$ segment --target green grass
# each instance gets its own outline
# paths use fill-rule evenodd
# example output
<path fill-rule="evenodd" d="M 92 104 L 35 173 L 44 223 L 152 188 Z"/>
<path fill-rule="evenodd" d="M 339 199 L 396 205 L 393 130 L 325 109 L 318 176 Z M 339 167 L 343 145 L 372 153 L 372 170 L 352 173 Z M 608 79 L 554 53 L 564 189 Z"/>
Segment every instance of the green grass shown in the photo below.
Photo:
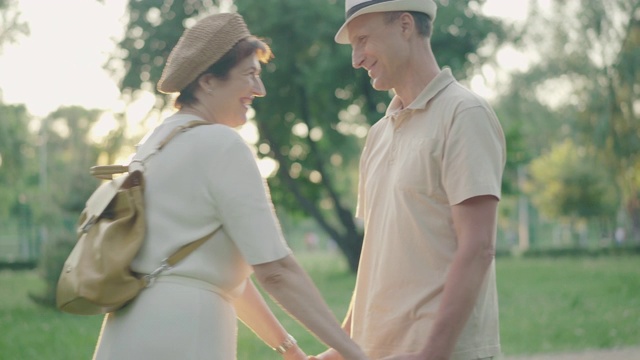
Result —
<path fill-rule="evenodd" d="M 501 332 L 504 354 L 512 355 L 640 345 L 640 257 L 614 257 L 537 259 L 498 258 L 498 283 L 500 300 Z M 0 322 L 2 329 L 0 340 L 0 356 L 1 360 L 45 359 L 49 360 L 90 359 L 101 324 L 101 317 L 73 316 L 37 306 L 28 297 L 28 293 L 39 293 L 44 285 L 36 272 L 30 271 L 15 272 L 1 271 L 0 276 Z M 340 322 L 346 311 L 355 279 L 348 271 L 342 258 L 336 255 L 298 253 L 298 258 L 322 292 Z M 250 330 L 241 325 L 239 333 L 239 359 L 282 359 L 278 355 L 261 343 Z M 298 324 L 274 305 L 276 314 L 308 353 L 318 353 L 326 348 Z"/>
<path fill-rule="evenodd" d="M 640 257 L 622 256 L 616 257 L 537 259 L 500 258 L 497 263 L 502 345 L 506 354 L 553 352 L 598 348 L 607 348 L 640 345 Z"/>

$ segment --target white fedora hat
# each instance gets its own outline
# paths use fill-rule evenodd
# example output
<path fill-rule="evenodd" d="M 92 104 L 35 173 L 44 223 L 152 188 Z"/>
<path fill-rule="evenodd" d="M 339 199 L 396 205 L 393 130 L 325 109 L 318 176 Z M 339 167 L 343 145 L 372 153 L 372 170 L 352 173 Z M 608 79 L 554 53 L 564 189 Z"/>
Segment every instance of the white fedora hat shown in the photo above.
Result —
<path fill-rule="evenodd" d="M 433 0 L 345 0 L 345 7 L 346 19 L 344 23 L 335 35 L 335 42 L 342 44 L 349 44 L 349 39 L 347 27 L 348 23 L 356 17 L 364 14 L 376 12 L 399 11 L 412 11 L 423 12 L 430 16 L 432 22 L 435 20 L 437 6 Z"/>

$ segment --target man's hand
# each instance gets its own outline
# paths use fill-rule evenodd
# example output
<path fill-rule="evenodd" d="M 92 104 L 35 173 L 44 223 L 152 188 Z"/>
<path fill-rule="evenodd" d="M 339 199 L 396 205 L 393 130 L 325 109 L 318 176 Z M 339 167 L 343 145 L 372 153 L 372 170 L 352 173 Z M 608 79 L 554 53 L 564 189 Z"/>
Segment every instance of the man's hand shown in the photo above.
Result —
<path fill-rule="evenodd" d="M 385 357 L 381 360 L 422 360 L 419 353 L 412 353 L 410 354 L 393 355 Z"/>
<path fill-rule="evenodd" d="M 335 349 L 331 348 L 318 355 L 314 356 L 309 356 L 308 360 L 344 360 L 344 359 Z"/>

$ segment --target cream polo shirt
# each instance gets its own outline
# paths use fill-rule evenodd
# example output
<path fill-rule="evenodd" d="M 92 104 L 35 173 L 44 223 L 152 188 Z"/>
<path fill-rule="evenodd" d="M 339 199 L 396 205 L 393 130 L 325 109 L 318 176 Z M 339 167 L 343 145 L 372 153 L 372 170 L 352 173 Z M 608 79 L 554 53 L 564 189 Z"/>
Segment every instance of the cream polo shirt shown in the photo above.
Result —
<path fill-rule="evenodd" d="M 456 238 L 452 224 L 451 206 L 475 196 L 490 195 L 500 198 L 502 174 L 506 159 L 506 146 L 503 132 L 495 114 L 485 101 L 457 83 L 449 69 L 439 73 L 407 108 L 401 109 L 401 101 L 396 97 L 392 100 L 385 116 L 370 129 L 360 162 L 360 177 L 357 216 L 364 219 L 365 234 L 352 308 L 352 336 L 373 359 L 388 355 L 422 350 L 428 338 L 441 297 L 445 279 L 456 249 Z M 500 351 L 495 268 L 492 264 L 473 311 L 457 343 L 453 359 L 475 359 L 497 355 Z"/>

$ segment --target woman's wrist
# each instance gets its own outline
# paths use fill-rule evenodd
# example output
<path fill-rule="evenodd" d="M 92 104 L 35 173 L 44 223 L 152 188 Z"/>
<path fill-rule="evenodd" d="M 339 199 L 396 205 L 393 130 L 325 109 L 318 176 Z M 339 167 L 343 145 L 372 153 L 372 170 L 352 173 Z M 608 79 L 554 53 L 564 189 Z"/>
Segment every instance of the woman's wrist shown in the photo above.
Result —
<path fill-rule="evenodd" d="M 284 360 L 307 360 L 307 355 L 299 346 L 295 345 L 294 346 L 288 349 L 282 356 Z"/>
<path fill-rule="evenodd" d="M 285 354 L 289 349 L 295 347 L 297 343 L 296 339 L 291 335 L 287 333 L 285 340 L 279 345 L 275 347 L 273 347 L 273 350 L 281 354 Z"/>

